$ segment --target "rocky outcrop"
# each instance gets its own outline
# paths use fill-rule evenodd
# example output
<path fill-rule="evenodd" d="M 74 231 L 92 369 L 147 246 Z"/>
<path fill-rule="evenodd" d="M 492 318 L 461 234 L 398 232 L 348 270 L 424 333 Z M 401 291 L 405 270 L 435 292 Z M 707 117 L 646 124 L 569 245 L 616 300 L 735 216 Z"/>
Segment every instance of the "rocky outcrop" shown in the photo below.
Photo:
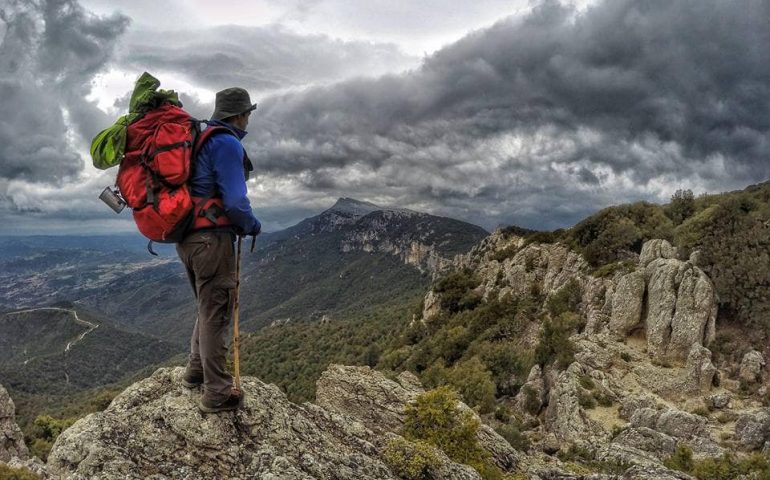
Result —
<path fill-rule="evenodd" d="M 762 368 L 766 363 L 762 354 L 755 350 L 751 350 L 743 356 L 740 366 L 740 379 L 748 383 L 756 383 L 760 377 Z"/>
<path fill-rule="evenodd" d="M 567 370 L 559 374 L 554 385 L 550 390 L 548 406 L 545 416 L 546 425 L 549 431 L 555 434 L 560 440 L 570 442 L 584 442 L 598 435 L 604 435 L 603 429 L 590 419 L 580 405 L 580 377 L 586 374 L 585 368 L 576 362 L 570 365 Z"/>
<path fill-rule="evenodd" d="M 702 346 L 696 344 L 693 345 L 687 358 L 687 367 L 689 385 L 691 390 L 697 392 L 707 392 L 711 389 L 717 369 L 712 362 L 712 354 L 710 350 Z"/>
<path fill-rule="evenodd" d="M 441 309 L 440 298 L 437 294 L 430 290 L 427 294 L 423 302 L 422 321 L 427 323 L 431 321 L 435 316 L 437 316 Z"/>
<path fill-rule="evenodd" d="M 676 250 L 665 240 L 655 239 L 644 244 L 640 257 L 639 269 L 619 278 L 613 293 L 612 311 L 609 328 L 616 337 L 622 338 L 641 325 L 644 326 L 649 354 L 658 361 L 678 360 L 685 361 L 694 345 L 708 345 L 715 336 L 716 304 L 715 288 L 705 273 L 691 262 L 684 262 L 676 259 Z"/>
<path fill-rule="evenodd" d="M 25 469 L 35 474 L 43 480 L 49 478 L 48 472 L 44 464 L 36 457 L 31 457 L 29 451 L 24 442 L 22 432 L 16 423 L 15 418 L 15 406 L 12 400 L 3 386 L 0 384 L 0 464 L 5 464 L 14 469 Z"/>
<path fill-rule="evenodd" d="M 611 332 L 619 338 L 624 339 L 630 332 L 641 324 L 644 295 L 646 286 L 644 272 L 640 271 L 635 271 L 621 277 L 614 290 L 612 300 L 612 312 L 609 327 Z"/>
<path fill-rule="evenodd" d="M 639 259 L 639 265 L 644 268 L 648 266 L 653 261 L 659 259 L 672 259 L 676 258 L 676 249 L 668 241 L 661 239 L 652 239 L 645 243 L 642 248 Z"/>
<path fill-rule="evenodd" d="M 655 454 L 661 460 L 665 458 L 666 452 L 671 453 L 672 441 L 674 447 L 682 442 L 691 448 L 696 455 L 715 457 L 722 455 L 725 450 L 712 440 L 708 422 L 704 417 L 672 408 L 659 409 L 647 407 L 643 407 L 636 410 L 631 417 L 630 422 L 632 429 L 625 437 L 626 443 L 635 447 Z"/>
<path fill-rule="evenodd" d="M 236 413 L 201 414 L 196 405 L 200 393 L 183 387 L 180 382 L 183 369 L 164 368 L 120 393 L 105 411 L 90 415 L 78 421 L 58 438 L 49 457 L 48 467 L 64 479 L 87 478 L 184 478 L 188 479 L 221 478 L 309 479 L 313 478 L 384 479 L 396 478 L 380 458 L 372 432 L 359 422 L 327 411 L 313 404 L 295 405 L 276 386 L 265 384 L 254 378 L 244 377 L 245 406 Z"/>
<path fill-rule="evenodd" d="M 22 433 L 15 421 L 15 406 L 12 400 L 3 386 L 0 384 L 0 462 L 8 462 L 15 458 L 23 460 L 29 458 L 29 452 L 24 442 Z"/>
<path fill-rule="evenodd" d="M 336 365 L 331 365 L 321 376 L 317 382 L 316 391 L 316 403 L 326 410 L 352 416 L 375 433 L 394 432 L 402 428 L 405 418 L 404 407 L 415 400 L 418 395 L 423 392 L 422 388 L 415 385 L 415 381 L 420 382 L 411 373 L 403 372 L 398 383 L 388 379 L 379 372 L 368 367 L 359 367 Z"/>
<path fill-rule="evenodd" d="M 770 412 L 766 409 L 748 413 L 740 416 L 736 422 L 735 427 L 735 437 L 739 445 L 746 450 L 758 450 L 764 446 L 770 435 Z"/>

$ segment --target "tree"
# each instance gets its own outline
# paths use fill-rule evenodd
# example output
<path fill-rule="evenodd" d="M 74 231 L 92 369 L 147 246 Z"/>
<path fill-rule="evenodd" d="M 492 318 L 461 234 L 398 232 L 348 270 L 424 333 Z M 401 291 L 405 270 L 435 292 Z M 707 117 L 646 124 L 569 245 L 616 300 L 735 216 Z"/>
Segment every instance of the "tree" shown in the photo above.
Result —
<path fill-rule="evenodd" d="M 686 190 L 679 189 L 672 195 L 670 204 L 665 207 L 665 213 L 672 221 L 674 225 L 678 225 L 695 213 L 695 201 L 693 191 L 688 189 Z"/>

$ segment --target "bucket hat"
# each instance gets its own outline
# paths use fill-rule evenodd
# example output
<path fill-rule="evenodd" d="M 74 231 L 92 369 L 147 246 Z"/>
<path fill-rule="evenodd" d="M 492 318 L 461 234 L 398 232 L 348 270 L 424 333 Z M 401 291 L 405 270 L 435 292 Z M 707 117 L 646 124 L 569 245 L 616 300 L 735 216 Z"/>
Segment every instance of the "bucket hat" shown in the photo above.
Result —
<path fill-rule="evenodd" d="M 220 120 L 247 112 L 256 109 L 257 104 L 252 104 L 248 93 L 245 89 L 238 87 L 233 87 L 222 90 L 216 93 L 215 106 L 215 110 L 211 117 L 212 120 Z"/>

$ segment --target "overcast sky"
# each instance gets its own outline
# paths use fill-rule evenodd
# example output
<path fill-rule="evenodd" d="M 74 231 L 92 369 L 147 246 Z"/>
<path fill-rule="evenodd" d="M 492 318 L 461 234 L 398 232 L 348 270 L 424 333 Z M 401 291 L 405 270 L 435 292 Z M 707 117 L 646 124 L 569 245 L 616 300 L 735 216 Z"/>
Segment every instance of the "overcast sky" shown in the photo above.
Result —
<path fill-rule="evenodd" d="M 569 226 L 604 206 L 641 200 L 664 202 L 680 187 L 700 193 L 738 189 L 770 178 L 770 2 L 763 0 L 585 0 L 579 2 L 478 0 L 473 2 L 394 0 L 273 0 L 217 2 L 194 1 L 0 0 L 0 233 L 100 233 L 134 229 L 127 212 L 117 216 L 96 198 L 117 172 L 95 170 L 87 153 L 91 138 L 123 112 L 135 79 L 146 70 L 160 78 L 163 87 L 178 90 L 192 115 L 209 117 L 216 91 L 235 85 L 247 88 L 258 105 L 244 142 L 258 174 L 249 186 L 253 207 L 267 230 L 278 230 L 325 209 L 342 196 L 459 218 L 492 229 L 504 223 L 542 229 Z"/>

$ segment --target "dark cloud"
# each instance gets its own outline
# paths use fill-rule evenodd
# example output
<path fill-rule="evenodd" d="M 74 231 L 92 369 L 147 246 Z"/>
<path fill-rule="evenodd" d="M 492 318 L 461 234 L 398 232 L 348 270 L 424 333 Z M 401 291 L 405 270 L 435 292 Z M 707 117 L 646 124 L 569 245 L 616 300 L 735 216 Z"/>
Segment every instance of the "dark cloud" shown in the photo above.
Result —
<path fill-rule="evenodd" d="M 354 76 L 374 76 L 415 64 L 414 59 L 404 54 L 393 44 L 335 40 L 324 35 L 299 35 L 278 26 L 262 27 L 230 26 L 204 28 L 195 32 L 140 30 L 128 34 L 120 62 L 129 69 L 180 73 L 200 85 L 216 91 L 234 85 L 240 85 L 257 94 L 300 86 L 331 82 Z"/>
<path fill-rule="evenodd" d="M 97 17 L 90 14 L 73 1 L 63 0 L 32 2 L 12 0 L 3 4 L 0 15 L 4 33 L 0 47 L 0 179 L 33 182 L 59 183 L 78 174 L 83 169 L 83 162 L 75 150 L 71 136 L 79 134 L 84 138 L 89 138 L 104 126 L 106 116 L 83 98 L 88 94 L 91 77 L 107 62 L 115 40 L 125 28 L 128 20 L 123 16 Z"/>
<path fill-rule="evenodd" d="M 566 226 L 607 205 L 640 200 L 664 200 L 679 187 L 711 192 L 738 188 L 770 177 L 770 52 L 770 4 L 765 0 L 646 0 L 601 0 L 582 12 L 548 0 L 524 16 L 510 18 L 470 35 L 424 59 L 417 69 L 389 75 L 414 61 L 392 45 L 337 41 L 325 36 L 302 36 L 277 27 L 222 27 L 171 32 L 139 30 L 126 34 L 115 54 L 116 40 L 128 24 L 125 16 L 94 17 L 71 1 L 11 2 L 0 13 L 0 212 L 26 212 L 43 222 L 60 213 L 65 201 L 74 221 L 97 222 L 110 216 L 93 199 L 112 177 L 91 175 L 87 182 L 68 182 L 66 191 L 55 191 L 48 185 L 79 174 L 82 164 L 68 136 L 90 137 L 112 121 L 85 99 L 94 75 L 115 59 L 118 69 L 169 75 L 213 91 L 232 84 L 249 87 L 261 105 L 251 119 L 246 145 L 256 165 L 257 183 L 249 185 L 256 211 L 266 217 L 269 231 L 329 206 L 340 195 L 465 219 L 489 228 L 505 222 L 543 229 Z M 207 117 L 212 106 L 183 91 L 182 100 L 194 116 Z"/>
<path fill-rule="evenodd" d="M 770 176 L 770 49 L 770 2 L 751 0 L 740 3 L 712 0 L 647 1 L 605 0 L 580 13 L 555 1 L 545 1 L 524 18 L 512 18 L 475 33 L 427 58 L 418 70 L 373 80 L 359 79 L 266 99 L 253 122 L 250 144 L 260 169 L 273 175 L 297 175 L 301 187 L 343 193 L 345 188 L 364 190 L 421 205 L 452 213 L 492 211 L 489 202 L 511 206 L 497 215 L 496 220 L 523 221 L 541 227 L 560 205 L 582 205 L 556 214 L 565 223 L 577 221 L 584 212 L 607 204 L 661 195 L 661 191 L 681 185 L 717 189 L 763 180 Z M 497 223 L 488 212 L 487 222 Z"/>

